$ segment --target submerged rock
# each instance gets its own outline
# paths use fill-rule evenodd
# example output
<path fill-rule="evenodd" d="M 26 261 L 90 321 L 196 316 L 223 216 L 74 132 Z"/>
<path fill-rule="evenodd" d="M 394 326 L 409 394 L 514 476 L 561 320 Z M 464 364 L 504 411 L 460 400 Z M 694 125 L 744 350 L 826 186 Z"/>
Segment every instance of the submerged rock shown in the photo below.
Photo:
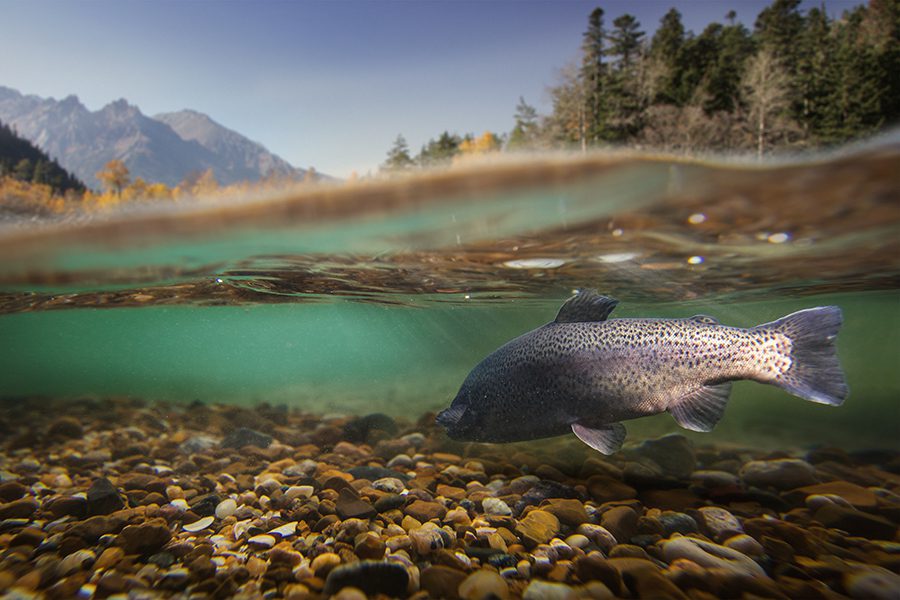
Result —
<path fill-rule="evenodd" d="M 238 449 L 249 445 L 267 449 L 273 440 L 272 436 L 246 427 L 240 427 L 231 431 L 225 436 L 220 445 L 224 448 L 234 448 Z"/>

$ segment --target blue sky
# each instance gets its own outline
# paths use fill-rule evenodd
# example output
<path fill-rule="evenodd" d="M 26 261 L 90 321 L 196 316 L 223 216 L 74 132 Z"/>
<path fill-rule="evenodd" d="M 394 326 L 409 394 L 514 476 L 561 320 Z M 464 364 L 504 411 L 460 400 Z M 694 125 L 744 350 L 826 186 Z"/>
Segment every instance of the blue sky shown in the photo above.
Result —
<path fill-rule="evenodd" d="M 149 115 L 191 107 L 259 142 L 295 165 L 339 176 L 375 170 L 398 133 L 404 134 L 414 152 L 445 129 L 454 132 L 509 131 L 519 95 L 545 113 L 551 110 L 546 87 L 555 82 L 559 68 L 576 58 L 589 12 L 602 5 L 608 21 L 625 12 L 634 13 L 650 36 L 664 13 L 673 5 L 681 11 L 686 28 L 697 33 L 732 9 L 749 28 L 768 0 L 745 0 L 487 1 L 278 1 L 0 0 L 0 84 L 33 94 L 61 98 L 74 93 L 93 111 L 122 96 Z M 827 0 L 827 9 L 834 15 L 861 2 L 855 0 Z M 819 1 L 804 1 L 804 8 L 820 5 Z"/>

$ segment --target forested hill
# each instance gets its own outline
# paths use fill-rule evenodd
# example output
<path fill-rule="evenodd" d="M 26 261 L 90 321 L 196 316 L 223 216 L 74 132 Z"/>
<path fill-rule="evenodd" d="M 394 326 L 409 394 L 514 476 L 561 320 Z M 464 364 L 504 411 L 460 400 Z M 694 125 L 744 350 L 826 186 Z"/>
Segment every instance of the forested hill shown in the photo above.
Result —
<path fill-rule="evenodd" d="M 19 137 L 14 130 L 0 121 L 0 178 L 8 176 L 21 181 L 38 184 L 48 185 L 57 193 L 64 193 L 68 191 L 85 192 L 85 185 L 65 170 L 54 160 L 27 140 Z"/>

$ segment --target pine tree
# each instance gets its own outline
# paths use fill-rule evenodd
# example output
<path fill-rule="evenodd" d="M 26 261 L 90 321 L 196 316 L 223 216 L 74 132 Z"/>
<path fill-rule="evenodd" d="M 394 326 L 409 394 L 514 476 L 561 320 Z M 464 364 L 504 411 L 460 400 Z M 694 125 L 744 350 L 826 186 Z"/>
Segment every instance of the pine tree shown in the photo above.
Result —
<path fill-rule="evenodd" d="M 407 142 L 402 134 L 399 133 L 388 153 L 387 159 L 380 169 L 390 174 L 394 174 L 406 171 L 410 169 L 414 166 L 414 162 L 410 156 Z"/>
<path fill-rule="evenodd" d="M 650 57 L 652 61 L 652 66 L 657 70 L 654 74 L 657 79 L 655 83 L 656 90 L 653 100 L 655 102 L 682 105 L 686 99 L 680 96 L 679 84 L 682 73 L 682 51 L 685 40 L 685 32 L 679 11 L 672 8 L 664 16 L 650 43 Z"/>
<path fill-rule="evenodd" d="M 445 131 L 436 139 L 431 139 L 421 150 L 416 160 L 419 165 L 423 167 L 429 167 L 450 164 L 455 156 L 459 153 L 459 147 L 462 140 L 458 135 Z"/>
<path fill-rule="evenodd" d="M 536 146 L 539 130 L 537 110 L 526 102 L 524 97 L 520 97 L 516 107 L 516 111 L 514 116 L 515 124 L 510 134 L 507 148 L 511 150 L 520 150 L 533 148 Z"/>
<path fill-rule="evenodd" d="M 608 45 L 604 53 L 613 59 L 604 95 L 604 101 L 607 108 L 609 136 L 613 141 L 624 142 L 641 130 L 640 116 L 642 112 L 640 88 L 642 75 L 636 67 L 640 64 L 642 39 L 644 35 L 636 18 L 628 13 L 616 18 L 613 22 L 614 28 L 607 35 Z"/>
<path fill-rule="evenodd" d="M 577 107 L 580 121 L 578 140 L 584 152 L 588 144 L 592 145 L 607 139 L 605 93 L 605 86 L 607 82 L 607 70 L 603 60 L 605 52 L 604 45 L 606 37 L 604 26 L 604 11 L 598 7 L 591 12 L 588 21 L 588 27 L 583 35 L 582 48 L 582 63 L 579 75 L 572 83 L 582 89 L 567 89 L 567 96 L 581 99 L 581 105 Z"/>

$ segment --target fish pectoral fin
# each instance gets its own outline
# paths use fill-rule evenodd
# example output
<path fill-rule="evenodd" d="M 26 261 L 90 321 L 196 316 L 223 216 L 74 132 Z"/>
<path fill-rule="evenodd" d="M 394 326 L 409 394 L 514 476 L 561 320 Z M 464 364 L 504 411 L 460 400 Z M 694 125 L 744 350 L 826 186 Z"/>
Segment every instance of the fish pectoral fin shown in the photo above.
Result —
<path fill-rule="evenodd" d="M 584 322 L 605 321 L 618 303 L 615 299 L 602 295 L 591 289 L 582 289 L 577 292 L 575 296 L 566 301 L 560 309 L 555 320 L 556 323 L 565 323 Z"/>
<path fill-rule="evenodd" d="M 731 392 L 731 381 L 719 384 L 702 386 L 670 403 L 668 410 L 680 426 L 689 430 L 701 432 L 710 432 L 722 417 Z"/>
<path fill-rule="evenodd" d="M 614 423 L 597 426 L 590 426 L 576 422 L 572 424 L 572 431 L 580 440 L 589 446 L 605 455 L 610 455 L 618 451 L 621 447 L 626 436 L 626 428 L 620 423 Z"/>

